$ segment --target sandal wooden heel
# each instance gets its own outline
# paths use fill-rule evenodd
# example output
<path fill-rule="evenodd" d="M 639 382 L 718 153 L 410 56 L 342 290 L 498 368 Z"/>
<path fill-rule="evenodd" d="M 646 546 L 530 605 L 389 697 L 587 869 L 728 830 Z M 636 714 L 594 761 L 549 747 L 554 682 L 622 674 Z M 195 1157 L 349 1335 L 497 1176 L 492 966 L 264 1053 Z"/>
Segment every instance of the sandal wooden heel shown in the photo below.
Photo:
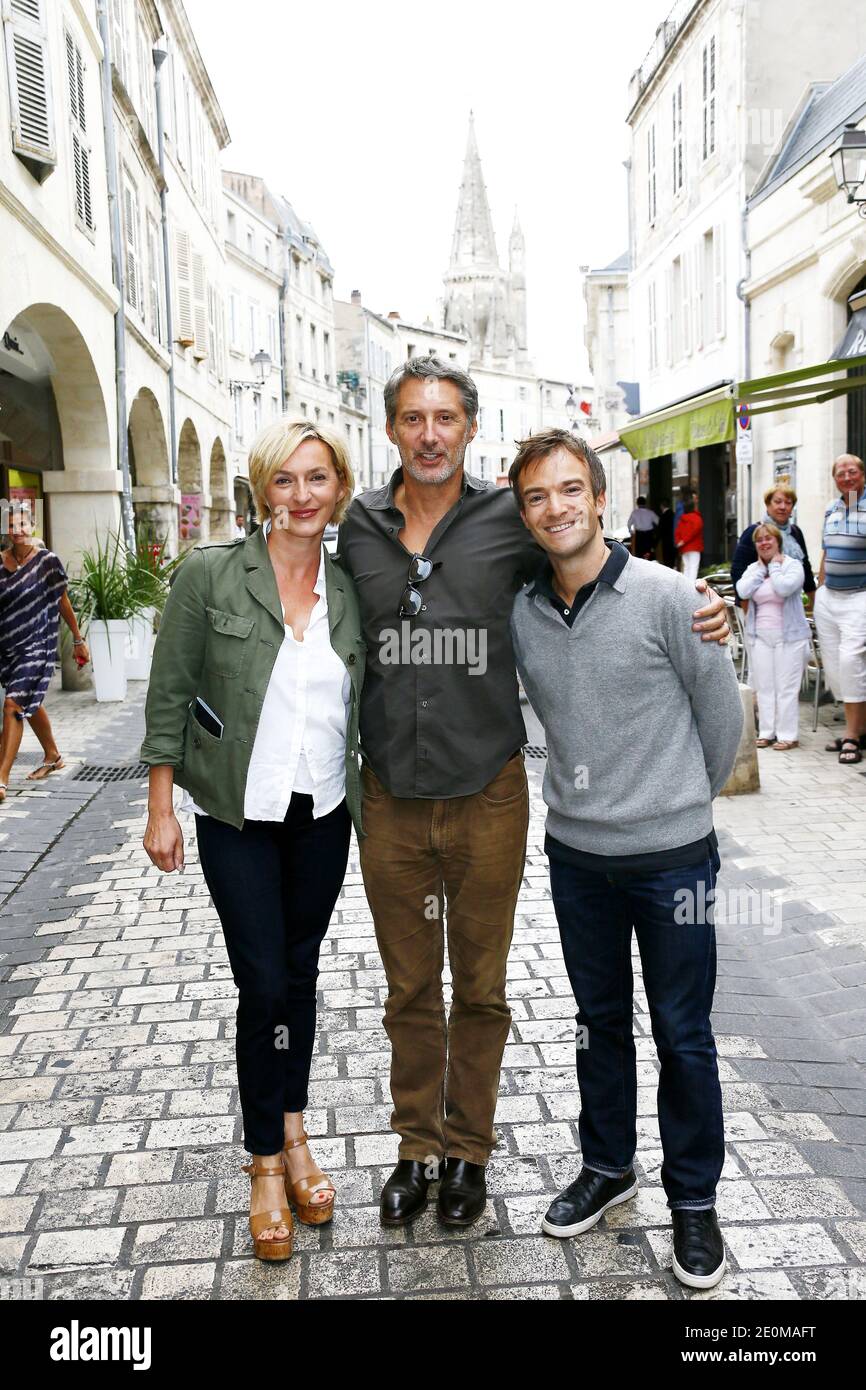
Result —
<path fill-rule="evenodd" d="M 287 1200 L 294 1209 L 300 1222 L 306 1225 L 326 1224 L 333 1219 L 336 1190 L 330 1180 L 326 1175 L 314 1180 L 301 1178 L 293 1182 L 289 1179 L 288 1171 L 284 1168 L 284 1181 Z M 299 1138 L 287 1141 L 284 1145 L 283 1153 L 293 1148 L 302 1146 L 308 1142 L 308 1136 L 303 1132 Z M 312 1202 L 313 1197 L 320 1191 L 330 1191 L 330 1200 L 323 1202 Z"/>
<path fill-rule="evenodd" d="M 249 1217 L 249 1227 L 254 1245 L 254 1252 L 257 1258 L 266 1261 L 281 1261 L 289 1259 L 293 1251 L 293 1220 L 291 1211 L 285 1206 L 268 1211 L 257 1213 Z M 278 1167 L 253 1164 L 242 1166 L 242 1171 L 250 1175 L 251 1182 L 257 1177 L 285 1176 L 282 1164 Z M 263 1230 L 284 1225 L 290 1232 L 287 1240 L 262 1240 L 258 1238 Z"/>

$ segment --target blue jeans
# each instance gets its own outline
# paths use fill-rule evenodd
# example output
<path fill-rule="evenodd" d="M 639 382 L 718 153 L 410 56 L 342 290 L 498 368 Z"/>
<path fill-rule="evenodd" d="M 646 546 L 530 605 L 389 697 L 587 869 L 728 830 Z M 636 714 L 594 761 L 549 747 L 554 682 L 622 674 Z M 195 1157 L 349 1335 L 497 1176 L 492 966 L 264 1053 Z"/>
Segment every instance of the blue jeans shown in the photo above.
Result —
<path fill-rule="evenodd" d="M 550 860 L 551 887 L 567 971 L 578 1006 L 576 1066 L 581 1100 L 579 1132 L 584 1165 L 615 1178 L 630 1172 L 636 1151 L 636 1054 L 633 1033 L 632 928 L 637 937 L 652 1028 L 660 1065 L 658 1113 L 663 1153 L 661 1180 L 671 1208 L 707 1209 L 714 1205 L 716 1187 L 724 1162 L 723 1114 L 716 1051 L 710 1020 L 716 973 L 716 950 L 712 905 L 719 859 L 714 851 L 712 857 L 689 867 L 646 872 L 595 872 L 555 859 Z"/>

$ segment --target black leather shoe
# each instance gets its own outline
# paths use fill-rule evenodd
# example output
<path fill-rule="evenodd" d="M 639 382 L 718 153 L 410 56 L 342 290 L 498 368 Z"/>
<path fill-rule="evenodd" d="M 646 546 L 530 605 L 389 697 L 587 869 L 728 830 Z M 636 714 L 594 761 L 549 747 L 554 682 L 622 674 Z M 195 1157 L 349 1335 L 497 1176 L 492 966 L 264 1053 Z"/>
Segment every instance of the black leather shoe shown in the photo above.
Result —
<path fill-rule="evenodd" d="M 584 1167 L 576 1180 L 554 1199 L 542 1221 L 543 1232 L 561 1238 L 567 1238 L 583 1233 L 595 1225 L 609 1208 L 628 1200 L 637 1193 L 638 1184 L 633 1170 L 621 1178 L 613 1178 Z"/>
<path fill-rule="evenodd" d="M 700 1210 L 675 1209 L 672 1213 L 673 1221 L 673 1272 L 680 1282 L 690 1287 L 701 1289 L 711 1288 L 718 1284 L 725 1273 L 726 1259 L 723 1241 L 714 1209 Z"/>
<path fill-rule="evenodd" d="M 484 1212 L 486 1200 L 485 1166 L 449 1157 L 446 1161 L 445 1172 L 440 1182 L 437 1205 L 438 1216 L 444 1224 L 454 1226 L 469 1226 Z"/>
<path fill-rule="evenodd" d="M 429 1183 L 435 1179 L 435 1171 L 432 1177 L 427 1175 L 431 1172 L 429 1164 L 414 1160 L 400 1160 L 384 1185 L 380 1200 L 380 1218 L 383 1225 L 390 1226 L 404 1225 L 426 1208 Z"/>

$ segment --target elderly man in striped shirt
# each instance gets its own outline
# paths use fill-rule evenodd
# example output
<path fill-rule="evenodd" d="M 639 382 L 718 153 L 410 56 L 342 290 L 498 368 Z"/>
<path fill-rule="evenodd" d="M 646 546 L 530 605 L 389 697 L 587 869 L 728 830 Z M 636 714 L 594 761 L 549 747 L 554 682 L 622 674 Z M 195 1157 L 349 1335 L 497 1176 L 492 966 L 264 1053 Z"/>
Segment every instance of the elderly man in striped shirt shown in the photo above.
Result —
<path fill-rule="evenodd" d="M 816 626 L 827 680 L 835 696 L 845 704 L 846 729 L 841 739 L 832 740 L 827 746 L 828 751 L 838 751 L 840 764 L 859 763 L 862 759 L 861 747 L 866 745 L 866 469 L 862 460 L 855 455 L 843 454 L 833 464 L 833 478 L 840 495 L 827 509 L 824 520 L 823 549 L 814 609 Z"/>

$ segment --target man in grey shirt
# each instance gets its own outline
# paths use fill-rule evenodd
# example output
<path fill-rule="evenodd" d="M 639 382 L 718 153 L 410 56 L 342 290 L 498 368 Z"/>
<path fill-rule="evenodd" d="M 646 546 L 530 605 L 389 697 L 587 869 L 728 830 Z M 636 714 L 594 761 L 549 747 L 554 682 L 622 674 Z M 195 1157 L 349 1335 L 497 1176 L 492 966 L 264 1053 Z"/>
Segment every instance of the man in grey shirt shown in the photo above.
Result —
<path fill-rule="evenodd" d="M 731 655 L 719 646 L 694 642 L 691 632 L 693 590 L 689 580 L 604 541 L 605 475 L 592 449 L 565 431 L 551 430 L 524 440 L 509 475 L 527 530 L 547 553 L 549 564 L 515 599 L 511 625 L 516 661 L 531 703 L 545 727 L 549 754 L 544 784 L 552 894 L 567 968 L 578 1006 L 577 1073 L 582 1105 L 579 1124 L 583 1169 L 548 1210 L 542 1229 L 564 1238 L 588 1231 L 608 1208 L 633 1196 L 637 1189 L 633 1166 L 636 1144 L 636 1056 L 632 1028 L 631 934 L 636 931 L 660 1071 L 658 1109 L 664 1160 L 660 1176 L 674 1217 L 674 1274 L 690 1287 L 710 1288 L 723 1277 L 724 1249 L 714 1210 L 716 1186 L 724 1161 L 722 1106 L 715 1045 L 710 1022 L 716 963 L 712 907 L 719 864 L 711 804 L 733 767 L 744 718 Z"/>

